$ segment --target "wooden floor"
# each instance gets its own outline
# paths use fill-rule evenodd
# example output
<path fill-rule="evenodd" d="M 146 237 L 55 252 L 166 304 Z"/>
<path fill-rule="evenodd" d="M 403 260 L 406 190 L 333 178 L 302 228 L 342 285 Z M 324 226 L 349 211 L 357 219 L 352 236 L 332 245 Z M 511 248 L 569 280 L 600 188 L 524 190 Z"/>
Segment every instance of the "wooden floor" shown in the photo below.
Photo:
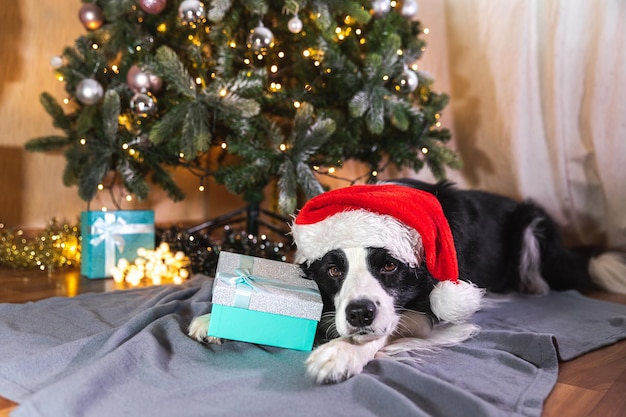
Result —
<path fill-rule="evenodd" d="M 557 384 L 545 403 L 543 417 L 626 417 L 626 340 L 614 345 L 595 351 L 569 362 L 562 363 Z M 0 270 L 0 302 L 21 303 L 56 296 L 74 296 L 80 293 L 108 291 L 119 288 L 110 280 L 89 280 L 82 278 L 77 271 L 63 271 L 51 274 L 37 271 L 29 272 Z M 626 304 L 626 296 L 602 293 L 595 293 L 591 297 Z M 0 397 L 0 417 L 8 416 L 17 404 Z"/>

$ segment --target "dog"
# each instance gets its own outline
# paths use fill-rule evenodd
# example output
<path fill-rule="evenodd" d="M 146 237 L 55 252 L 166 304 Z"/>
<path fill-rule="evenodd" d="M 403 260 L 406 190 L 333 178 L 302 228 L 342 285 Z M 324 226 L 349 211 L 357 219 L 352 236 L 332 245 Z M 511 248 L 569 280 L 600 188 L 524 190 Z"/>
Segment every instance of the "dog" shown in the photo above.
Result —
<path fill-rule="evenodd" d="M 626 258 L 620 252 L 597 252 L 567 249 L 563 243 L 559 227 L 543 208 L 531 201 L 518 202 L 492 193 L 458 189 L 448 182 L 432 184 L 410 179 L 406 179 L 370 185 L 357 185 L 323 193 L 305 204 L 294 220 L 291 230 L 296 246 L 296 263 L 300 263 L 305 277 L 317 282 L 323 301 L 324 309 L 317 336 L 320 343 L 306 360 L 307 373 L 319 383 L 338 383 L 360 373 L 368 362 L 377 357 L 393 356 L 403 352 L 431 351 L 444 346 L 457 344 L 475 335 L 479 329 L 467 320 L 483 306 L 484 291 L 499 293 L 516 292 L 545 295 L 549 290 L 575 289 L 583 292 L 600 289 L 626 294 Z M 205 342 L 210 314 L 194 318 L 189 329 L 189 336 Z"/>

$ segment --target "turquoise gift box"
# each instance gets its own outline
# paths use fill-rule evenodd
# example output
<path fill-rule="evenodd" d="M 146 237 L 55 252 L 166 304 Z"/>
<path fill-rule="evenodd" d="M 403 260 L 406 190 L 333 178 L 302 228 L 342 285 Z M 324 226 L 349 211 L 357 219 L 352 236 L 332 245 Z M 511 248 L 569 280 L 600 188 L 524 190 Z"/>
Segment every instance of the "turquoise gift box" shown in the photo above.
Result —
<path fill-rule="evenodd" d="M 316 283 L 303 277 L 302 271 L 298 265 L 222 251 L 219 256 L 216 274 L 213 287 L 212 306 L 208 332 L 208 336 L 298 350 L 310 351 L 313 345 L 316 329 L 322 313 L 322 300 Z"/>
<path fill-rule="evenodd" d="M 121 210 L 119 211 L 85 211 L 81 213 L 81 274 L 88 278 L 103 278 L 112 276 L 110 271 L 112 267 L 117 265 L 119 259 L 124 258 L 132 262 L 137 258 L 137 249 L 142 248 L 151 250 L 155 249 L 155 237 L 154 214 L 153 210 Z"/>

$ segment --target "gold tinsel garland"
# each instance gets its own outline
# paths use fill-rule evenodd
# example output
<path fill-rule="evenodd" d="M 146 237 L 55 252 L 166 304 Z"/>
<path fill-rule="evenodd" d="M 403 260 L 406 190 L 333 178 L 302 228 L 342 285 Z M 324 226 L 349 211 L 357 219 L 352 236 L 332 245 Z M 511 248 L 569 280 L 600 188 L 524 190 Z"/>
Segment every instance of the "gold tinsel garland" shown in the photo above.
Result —
<path fill-rule="evenodd" d="M 20 269 L 30 269 L 37 268 L 42 270 L 58 268 L 74 267 L 80 265 L 80 259 L 81 255 L 80 248 L 81 239 L 80 234 L 80 226 L 61 223 L 54 219 L 49 222 L 45 230 L 31 237 L 22 230 L 10 230 L 0 223 L 0 267 Z"/>

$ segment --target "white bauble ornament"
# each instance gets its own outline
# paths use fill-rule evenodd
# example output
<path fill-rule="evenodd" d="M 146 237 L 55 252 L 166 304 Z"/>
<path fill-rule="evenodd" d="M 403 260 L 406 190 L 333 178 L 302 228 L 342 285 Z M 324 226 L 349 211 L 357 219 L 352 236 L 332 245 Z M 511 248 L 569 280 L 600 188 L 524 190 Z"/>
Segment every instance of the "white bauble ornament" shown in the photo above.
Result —
<path fill-rule="evenodd" d="M 97 103 L 103 98 L 104 92 L 102 85 L 97 81 L 91 78 L 86 78 L 78 84 L 76 89 L 75 94 L 78 100 L 82 103 L 86 105 L 92 105 Z"/>
<path fill-rule="evenodd" d="M 416 16 L 418 12 L 419 7 L 418 6 L 417 0 L 403 0 L 400 4 L 398 9 L 401 15 L 406 18 L 410 19 Z"/>
<path fill-rule="evenodd" d="M 295 16 L 289 20 L 288 23 L 288 30 L 293 33 L 295 34 L 301 32 L 301 31 L 303 27 L 303 23 L 299 18 L 298 16 Z"/>
<path fill-rule="evenodd" d="M 185 25 L 193 25 L 193 24 L 205 21 L 206 17 L 205 6 L 201 1 L 197 0 L 184 0 L 180 5 L 178 11 L 181 22 Z"/>
<path fill-rule="evenodd" d="M 259 26 L 251 30 L 250 34 L 248 38 L 247 47 L 256 52 L 264 53 L 265 52 L 274 45 L 274 36 L 272 32 L 261 24 Z"/>
<path fill-rule="evenodd" d="M 373 14 L 378 17 L 381 17 L 385 15 L 390 11 L 391 7 L 391 5 L 390 0 L 372 0 L 371 7 Z"/>
<path fill-rule="evenodd" d="M 62 56 L 53 56 L 50 60 L 50 64 L 54 69 L 58 69 L 62 67 L 64 62 Z"/>

